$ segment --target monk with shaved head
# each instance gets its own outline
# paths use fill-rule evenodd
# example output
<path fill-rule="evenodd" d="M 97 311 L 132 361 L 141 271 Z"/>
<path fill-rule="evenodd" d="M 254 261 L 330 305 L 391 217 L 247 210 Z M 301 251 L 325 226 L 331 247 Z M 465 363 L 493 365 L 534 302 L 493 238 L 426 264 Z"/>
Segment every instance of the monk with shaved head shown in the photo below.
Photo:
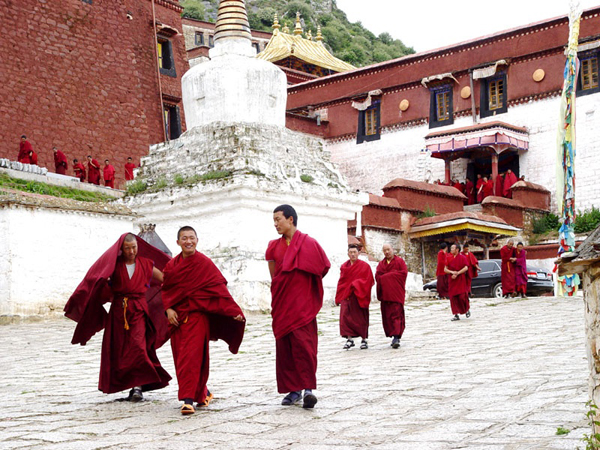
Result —
<path fill-rule="evenodd" d="M 377 296 L 381 304 L 381 311 L 384 331 L 387 337 L 392 337 L 391 347 L 395 349 L 400 348 L 400 340 L 406 327 L 404 306 L 405 300 L 405 288 L 408 271 L 405 261 L 400 257 L 394 254 L 392 246 L 388 244 L 384 244 L 382 249 L 384 254 L 384 259 L 378 264 L 375 277 L 377 284 Z"/>

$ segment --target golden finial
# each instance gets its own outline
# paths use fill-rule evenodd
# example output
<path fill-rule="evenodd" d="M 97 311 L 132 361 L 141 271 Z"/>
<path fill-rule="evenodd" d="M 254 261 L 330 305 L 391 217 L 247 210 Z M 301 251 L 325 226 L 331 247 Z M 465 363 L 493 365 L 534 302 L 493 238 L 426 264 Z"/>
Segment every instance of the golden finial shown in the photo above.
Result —
<path fill-rule="evenodd" d="M 288 34 L 290 33 L 290 30 L 288 26 L 286 25 L 284 25 L 283 29 L 282 27 L 282 32 Z"/>
<path fill-rule="evenodd" d="M 302 35 L 303 33 L 303 31 L 300 20 L 300 12 L 297 12 L 296 15 L 296 22 L 294 31 L 294 35 Z"/>
<path fill-rule="evenodd" d="M 277 12 L 275 12 L 274 17 L 274 19 L 272 27 L 274 30 L 278 30 L 281 27 L 278 20 Z"/>
<path fill-rule="evenodd" d="M 306 35 L 306 39 L 311 40 L 312 40 L 312 31 L 310 30 L 309 29 Z"/>
<path fill-rule="evenodd" d="M 322 34 L 321 31 L 321 27 L 322 26 L 318 25 L 317 30 L 317 35 L 315 40 L 318 42 L 322 42 L 323 40 Z"/>
<path fill-rule="evenodd" d="M 246 8 L 244 0 L 221 0 L 219 4 L 217 19 L 215 27 L 215 42 L 220 39 L 237 38 L 251 39 L 250 29 L 248 21 Z"/>

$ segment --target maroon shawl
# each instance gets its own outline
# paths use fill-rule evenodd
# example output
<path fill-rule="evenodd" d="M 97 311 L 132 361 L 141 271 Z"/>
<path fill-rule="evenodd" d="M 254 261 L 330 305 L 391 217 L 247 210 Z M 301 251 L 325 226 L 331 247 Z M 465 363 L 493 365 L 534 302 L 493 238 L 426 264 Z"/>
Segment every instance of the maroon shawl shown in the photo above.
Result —
<path fill-rule="evenodd" d="M 381 301 L 397 302 L 397 303 L 405 304 L 405 286 L 408 272 L 406 264 L 403 259 L 396 255 L 389 263 L 385 258 L 378 264 L 375 277 L 377 282 L 377 298 Z"/>
<path fill-rule="evenodd" d="M 358 260 L 353 264 L 349 261 L 345 262 L 341 267 L 341 273 L 337 287 L 335 302 L 338 306 L 344 300 L 348 299 L 353 292 L 356 297 L 361 308 L 369 308 L 371 296 L 371 289 L 374 284 L 374 280 L 371 268 L 368 263 Z"/>
<path fill-rule="evenodd" d="M 516 260 L 514 264 L 515 269 L 516 281 L 517 286 L 527 285 L 528 278 L 527 275 L 527 267 L 526 256 L 527 252 L 524 249 L 520 251 L 516 248 L 515 253 Z"/>
<path fill-rule="evenodd" d="M 469 284 L 467 278 L 467 272 L 465 272 L 453 279 L 451 274 L 448 274 L 448 281 L 449 287 L 448 292 L 450 297 L 469 293 Z M 447 266 L 450 271 L 459 271 L 463 268 L 468 266 L 468 261 L 464 254 L 459 253 L 450 260 L 449 258 Z"/>

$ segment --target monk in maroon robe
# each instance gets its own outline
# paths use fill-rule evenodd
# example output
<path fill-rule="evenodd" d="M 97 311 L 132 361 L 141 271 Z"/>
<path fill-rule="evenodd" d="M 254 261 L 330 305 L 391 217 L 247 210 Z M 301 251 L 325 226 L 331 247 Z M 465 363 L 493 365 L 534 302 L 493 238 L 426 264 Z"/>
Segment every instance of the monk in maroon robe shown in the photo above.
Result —
<path fill-rule="evenodd" d="M 245 324 L 243 312 L 231 296 L 227 288 L 227 282 L 219 270 L 209 258 L 196 250 L 198 239 L 193 227 L 185 226 L 178 231 L 177 245 L 182 249 L 181 253 L 170 261 L 164 269 L 164 281 L 162 291 L 162 298 L 171 330 L 171 344 L 179 388 L 178 399 L 185 402 L 181 408 L 181 414 L 186 415 L 195 413 L 194 400 L 198 407 L 207 406 L 212 397 L 206 386 L 209 375 L 209 340 L 223 339 L 229 346 L 229 352 L 236 354 L 243 339 Z"/>
<path fill-rule="evenodd" d="M 408 273 L 407 266 L 403 259 L 398 256 L 394 255 L 394 251 L 390 244 L 384 244 L 382 249 L 384 254 L 384 259 L 378 264 L 375 277 L 377 282 L 377 297 L 381 304 L 381 312 L 384 331 L 387 337 L 392 337 L 391 347 L 395 349 L 400 348 L 400 341 L 406 326 L 404 306 L 405 300 L 405 286 Z"/>
<path fill-rule="evenodd" d="M 79 178 L 80 182 L 84 182 L 86 178 L 86 171 L 85 167 L 82 163 L 78 162 L 78 159 L 74 159 L 73 162 L 73 169 L 75 177 Z"/>
<path fill-rule="evenodd" d="M 166 386 L 171 378 L 161 366 L 155 351 L 168 339 L 168 324 L 165 317 L 159 290 L 162 279 L 162 269 L 171 258 L 131 233 L 126 233 L 105 252 L 92 266 L 65 306 L 65 315 L 78 323 L 71 343 L 84 345 L 97 332 L 104 329 L 100 369 L 99 390 L 108 394 L 131 388 L 128 399 L 138 401 L 143 398 L 142 391 L 158 389 Z M 106 302 L 112 302 L 108 315 L 102 305 Z"/>
<path fill-rule="evenodd" d="M 466 257 L 468 264 L 468 271 L 466 272 L 468 287 L 468 291 L 471 296 L 472 293 L 472 280 L 478 276 L 478 272 L 482 269 L 479 267 L 477 258 L 470 251 L 468 244 L 464 244 L 463 249 L 461 253 Z"/>
<path fill-rule="evenodd" d="M 484 177 L 484 184 L 482 185 L 483 199 L 484 199 L 490 196 L 493 196 L 493 189 L 494 185 L 492 180 L 487 178 L 488 177 Z"/>
<path fill-rule="evenodd" d="M 476 203 L 476 195 L 475 186 L 469 177 L 466 179 L 465 188 L 465 194 L 467 197 L 467 203 L 468 205 L 472 205 Z"/>
<path fill-rule="evenodd" d="M 477 203 L 481 203 L 483 199 L 483 187 L 484 181 L 480 173 L 477 176 L 477 180 L 475 188 L 476 192 L 476 197 Z"/>
<path fill-rule="evenodd" d="M 464 191 L 463 186 L 458 180 L 454 180 L 452 186 L 459 191 L 459 192 L 464 194 Z"/>
<path fill-rule="evenodd" d="M 516 289 L 516 274 L 514 265 L 516 260 L 515 255 L 514 242 L 510 239 L 506 245 L 502 247 L 500 251 L 501 261 L 501 273 L 502 293 L 503 297 L 514 296 Z"/>
<path fill-rule="evenodd" d="M 448 259 L 448 263 L 445 270 L 449 277 L 449 292 L 452 314 L 454 315 L 452 321 L 460 320 L 459 314 L 465 314 L 467 318 L 470 317 L 469 287 L 466 273 L 469 267 L 467 259 L 463 254 L 459 253 L 459 248 L 457 244 L 453 244 L 450 250 L 452 257 Z"/>
<path fill-rule="evenodd" d="M 105 160 L 105 166 L 103 169 L 103 175 L 106 188 L 107 187 L 114 188 L 115 174 L 115 170 L 113 166 L 109 163 L 109 160 Z"/>
<path fill-rule="evenodd" d="M 330 263 L 325 253 L 316 240 L 297 230 L 297 213 L 291 205 L 281 205 L 274 209 L 273 217 L 275 228 L 282 237 L 269 243 L 266 253 L 271 280 L 273 331 L 276 342 L 276 373 L 278 393 L 287 393 L 281 404 L 287 406 L 293 405 L 303 398 L 303 408 L 313 408 L 318 399 L 313 392 L 316 386 L 318 334 L 316 317 L 322 306 L 323 294 L 322 279 L 329 271 Z"/>
<path fill-rule="evenodd" d="M 97 160 L 92 158 L 89 154 L 87 158 L 88 160 L 88 182 L 92 184 L 99 185 L 100 183 L 100 165 Z"/>
<path fill-rule="evenodd" d="M 33 149 L 30 153 L 30 164 L 33 165 L 37 165 L 38 163 L 38 155 Z"/>
<path fill-rule="evenodd" d="M 527 274 L 527 266 L 526 255 L 527 253 L 522 242 L 518 242 L 515 253 L 515 277 L 516 293 L 521 295 L 522 299 L 526 297 L 528 277 Z"/>
<path fill-rule="evenodd" d="M 355 244 L 350 244 L 348 251 L 349 260 L 341 266 L 341 274 L 338 282 L 335 301 L 336 305 L 341 305 L 340 312 L 340 335 L 348 340 L 343 348 L 347 350 L 354 346 L 353 337 L 362 337 L 361 349 L 368 349 L 369 307 L 371 296 L 371 289 L 374 284 L 374 280 L 371 268 L 369 264 L 358 259 L 359 253 L 359 246 Z"/>
<path fill-rule="evenodd" d="M 503 197 L 504 181 L 503 175 L 499 174 L 496 179 L 496 182 L 494 191 L 494 195 L 499 197 Z"/>
<path fill-rule="evenodd" d="M 53 147 L 54 158 L 55 168 L 56 173 L 59 174 L 65 175 L 68 168 L 68 163 L 67 158 L 63 152 L 57 149 L 57 147 Z"/>
<path fill-rule="evenodd" d="M 134 178 L 134 170 L 136 167 L 131 157 L 127 157 L 127 162 L 124 167 L 125 169 L 125 179 L 126 181 L 133 180 Z"/>
<path fill-rule="evenodd" d="M 512 198 L 512 192 L 511 188 L 518 180 L 515 174 L 509 169 L 506 173 L 504 180 L 503 193 L 504 197 L 508 198 Z"/>
<path fill-rule="evenodd" d="M 31 163 L 30 157 L 33 151 L 32 145 L 27 139 L 25 135 L 22 135 L 20 145 L 17 161 L 27 165 Z"/>
<path fill-rule="evenodd" d="M 440 249 L 437 256 L 437 264 L 436 271 L 437 283 L 436 288 L 440 299 L 448 298 L 448 284 L 447 275 L 444 270 L 447 263 L 447 245 L 444 241 L 440 246 Z"/>

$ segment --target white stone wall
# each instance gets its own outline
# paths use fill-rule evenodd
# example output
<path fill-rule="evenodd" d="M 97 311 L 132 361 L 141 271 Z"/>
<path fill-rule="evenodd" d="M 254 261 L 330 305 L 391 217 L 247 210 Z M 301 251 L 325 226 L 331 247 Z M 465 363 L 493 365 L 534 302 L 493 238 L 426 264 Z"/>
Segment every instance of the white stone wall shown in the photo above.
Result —
<path fill-rule="evenodd" d="M 356 144 L 355 138 L 341 142 L 327 141 L 326 147 L 351 186 L 378 194 L 384 185 L 395 178 L 400 177 L 418 181 L 425 181 L 429 172 L 432 180 L 444 178 L 444 164 L 442 160 L 429 157 L 432 165 L 424 171 L 421 153 L 425 145 L 425 136 L 432 131 L 426 124 L 409 128 L 401 128 L 383 133 L 380 140 Z M 529 129 L 530 149 L 520 155 L 520 172 L 527 180 L 545 187 L 552 192 L 552 208 L 556 211 L 556 163 L 560 97 L 557 96 L 510 107 L 507 113 L 482 119 L 481 122 L 501 121 Z M 600 204 L 600 185 L 597 181 L 600 177 L 600 93 L 577 97 L 576 108 L 577 155 L 576 160 L 576 209 L 586 209 Z M 466 158 L 452 162 L 452 172 L 462 180 L 466 172 Z M 473 125 L 472 118 L 468 116 L 456 119 L 453 125 L 434 129 L 439 131 Z"/>
<path fill-rule="evenodd" d="M 2 255 L 0 259 L 0 315 L 41 315 L 56 311 L 61 312 L 68 299 L 96 259 L 114 243 L 122 233 L 133 231 L 133 217 L 79 212 L 70 212 L 65 210 L 15 206 L 0 208 L 0 251 Z"/>

